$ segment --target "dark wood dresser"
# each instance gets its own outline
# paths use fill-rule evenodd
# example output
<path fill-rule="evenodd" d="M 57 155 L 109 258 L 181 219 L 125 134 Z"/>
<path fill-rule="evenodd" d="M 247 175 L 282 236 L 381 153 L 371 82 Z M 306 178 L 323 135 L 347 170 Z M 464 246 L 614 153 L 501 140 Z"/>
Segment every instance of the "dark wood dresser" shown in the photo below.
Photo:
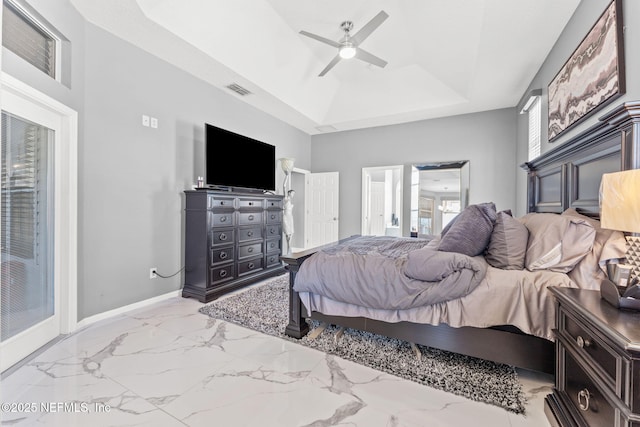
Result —
<path fill-rule="evenodd" d="M 185 240 L 185 281 L 182 297 L 193 297 L 202 302 L 209 302 L 230 291 L 285 272 L 280 257 L 282 250 L 282 215 L 283 201 L 281 196 L 206 190 L 186 191 Z"/>
<path fill-rule="evenodd" d="M 558 306 L 556 339 L 556 378 L 554 392 L 545 398 L 545 412 L 551 424 L 556 427 L 579 426 L 602 427 L 640 427 L 640 312 L 619 310 L 601 299 L 599 291 L 552 287 Z"/>

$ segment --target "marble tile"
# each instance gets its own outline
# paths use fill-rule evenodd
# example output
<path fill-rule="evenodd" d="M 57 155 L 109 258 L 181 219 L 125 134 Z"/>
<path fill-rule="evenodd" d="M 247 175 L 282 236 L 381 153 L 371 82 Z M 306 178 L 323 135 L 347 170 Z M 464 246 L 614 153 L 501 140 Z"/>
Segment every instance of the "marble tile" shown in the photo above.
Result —
<path fill-rule="evenodd" d="M 109 426 L 116 425 L 139 426 L 290 426 L 437 427 L 441 426 L 548 427 L 543 408 L 543 397 L 551 391 L 553 378 L 528 371 L 520 371 L 519 375 L 528 399 L 526 415 L 517 415 L 494 406 L 469 400 L 384 373 L 284 340 L 211 318 L 196 312 L 203 305 L 191 299 L 174 298 L 90 325 L 58 342 L 26 364 L 0 380 L 0 403 L 37 404 L 32 412 L 0 412 L 0 426 Z"/>

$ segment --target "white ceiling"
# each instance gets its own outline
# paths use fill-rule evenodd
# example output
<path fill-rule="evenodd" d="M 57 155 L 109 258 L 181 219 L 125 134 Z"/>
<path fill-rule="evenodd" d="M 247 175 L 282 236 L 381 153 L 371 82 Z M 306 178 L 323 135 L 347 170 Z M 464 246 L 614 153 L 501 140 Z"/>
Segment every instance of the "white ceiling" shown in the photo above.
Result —
<path fill-rule="evenodd" d="M 516 106 L 578 4 L 580 0 L 227 0 L 70 0 L 87 20 L 310 134 L 391 124 Z M 336 54 L 336 49 L 298 33 L 303 30 L 337 41 L 342 37 L 341 21 L 353 20 L 355 33 L 382 9 L 390 16 L 362 43 L 361 48 L 389 62 L 383 69 L 355 59 L 341 61 L 324 77 L 317 76 Z M 233 82 L 253 93 L 242 97 L 225 88 Z"/>

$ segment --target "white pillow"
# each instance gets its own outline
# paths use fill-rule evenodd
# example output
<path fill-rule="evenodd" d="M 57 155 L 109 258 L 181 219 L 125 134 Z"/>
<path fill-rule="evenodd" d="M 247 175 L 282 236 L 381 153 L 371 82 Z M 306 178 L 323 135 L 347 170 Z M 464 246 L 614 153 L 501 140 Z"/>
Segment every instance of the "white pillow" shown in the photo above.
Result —
<path fill-rule="evenodd" d="M 569 216 L 565 216 L 549 213 L 530 213 L 519 219 L 529 229 L 529 236 L 525 261 L 525 266 L 529 271 L 542 270 L 548 270 L 565 273 L 571 271 L 592 249 L 596 233 L 594 227 L 585 219 Z"/>

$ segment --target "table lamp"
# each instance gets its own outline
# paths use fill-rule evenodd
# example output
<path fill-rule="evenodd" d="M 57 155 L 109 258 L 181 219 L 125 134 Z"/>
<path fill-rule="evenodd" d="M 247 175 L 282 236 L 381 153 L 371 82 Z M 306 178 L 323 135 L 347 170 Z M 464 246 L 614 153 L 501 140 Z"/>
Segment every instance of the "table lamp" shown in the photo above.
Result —
<path fill-rule="evenodd" d="M 600 189 L 600 219 L 602 228 L 631 233 L 640 233 L 640 169 L 634 169 L 619 172 L 603 174 Z M 640 264 L 640 237 L 636 235 L 627 235 L 627 250 L 626 254 L 627 264 L 633 268 L 633 272 L 638 273 Z"/>
<path fill-rule="evenodd" d="M 283 184 L 283 195 L 286 196 L 287 192 L 290 188 L 290 175 L 294 168 L 295 159 L 291 158 L 280 158 L 281 167 L 285 175 L 285 178 Z"/>

